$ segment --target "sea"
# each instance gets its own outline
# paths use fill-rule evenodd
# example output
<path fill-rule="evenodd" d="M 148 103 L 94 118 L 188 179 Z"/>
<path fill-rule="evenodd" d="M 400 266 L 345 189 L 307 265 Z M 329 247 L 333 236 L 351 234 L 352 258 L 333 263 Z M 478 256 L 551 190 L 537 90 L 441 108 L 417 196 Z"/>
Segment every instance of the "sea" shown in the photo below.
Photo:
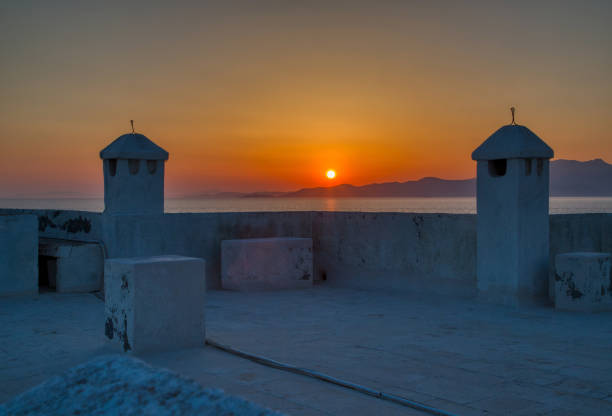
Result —
<path fill-rule="evenodd" d="M 169 213 L 192 212 L 234 212 L 297 211 L 368 212 L 404 212 L 472 214 L 476 213 L 476 199 L 456 197 L 452 198 L 416 198 L 412 197 L 394 198 L 292 198 L 272 197 L 264 198 L 246 197 L 244 198 L 166 198 L 165 203 L 165 212 Z M 104 208 L 104 199 L 0 199 L 0 208 L 76 210 L 102 212 Z M 612 213 L 612 197 L 550 197 L 550 214 L 589 213 Z"/>

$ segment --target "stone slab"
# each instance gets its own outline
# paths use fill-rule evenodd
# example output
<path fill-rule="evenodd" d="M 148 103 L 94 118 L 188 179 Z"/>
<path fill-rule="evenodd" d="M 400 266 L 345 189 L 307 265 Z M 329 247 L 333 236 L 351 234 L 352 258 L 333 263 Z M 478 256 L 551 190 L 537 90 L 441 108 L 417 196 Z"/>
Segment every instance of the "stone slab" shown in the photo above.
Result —
<path fill-rule="evenodd" d="M 236 290 L 260 290 L 299 289 L 311 287 L 313 283 L 313 269 L 312 238 L 260 238 L 256 239 L 224 240 L 221 243 L 221 281 L 223 289 Z"/>
<path fill-rule="evenodd" d="M 612 287 L 611 264 L 611 254 L 607 253 L 587 252 L 562 253 L 556 256 L 555 297 L 555 308 L 564 310 L 592 312 L 612 310 Z"/>
<path fill-rule="evenodd" d="M 104 265 L 104 255 L 102 247 L 98 244 L 56 239 L 40 239 L 39 254 L 45 256 L 50 286 L 55 287 L 57 292 L 68 293 L 90 292 L 102 289 Z"/>
<path fill-rule="evenodd" d="M 595 415 L 612 414 L 612 402 L 609 395 L 612 378 L 612 312 L 594 314 L 562 313 L 546 307 L 516 309 L 470 300 L 396 291 L 352 290 L 317 284 L 313 289 L 278 292 L 209 291 L 206 296 L 207 337 L 226 345 L 293 365 L 318 371 L 375 389 L 425 403 L 454 414 L 521 415 Z M 104 305 L 95 295 L 46 293 L 42 296 L 5 298 L 0 304 L 0 363 L 0 404 L 77 364 L 120 349 L 113 343 L 106 343 L 99 324 L 104 321 Z M 355 392 L 313 379 L 267 367 L 209 347 L 139 356 L 154 366 L 166 368 L 193 379 L 205 387 L 214 386 L 262 405 L 293 415 L 367 414 L 374 415 L 424 415 L 419 412 Z M 509 395 L 541 403 L 540 407 L 518 410 L 505 408 Z M 428 379 L 454 382 L 450 392 Z M 114 397 L 129 400 L 132 396 L 118 393 Z M 491 398 L 481 399 L 486 388 Z"/>
<path fill-rule="evenodd" d="M 0 215 L 0 296 L 38 294 L 38 220 L 36 215 Z"/>
<path fill-rule="evenodd" d="M 205 292 L 205 263 L 203 259 L 171 255 L 166 256 L 106 259 L 105 264 L 105 334 L 110 339 L 120 342 L 124 350 L 138 353 L 146 351 L 161 351 L 204 346 L 205 336 L 204 310 Z"/>

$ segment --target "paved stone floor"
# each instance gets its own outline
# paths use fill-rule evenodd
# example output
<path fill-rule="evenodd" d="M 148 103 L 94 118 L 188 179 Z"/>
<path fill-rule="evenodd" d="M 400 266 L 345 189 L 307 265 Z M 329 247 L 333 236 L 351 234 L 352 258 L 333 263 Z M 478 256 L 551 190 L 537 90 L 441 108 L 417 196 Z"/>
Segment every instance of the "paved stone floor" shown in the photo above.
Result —
<path fill-rule="evenodd" d="M 612 313 L 588 314 L 562 312 L 543 307 L 516 309 L 451 298 L 354 290 L 317 286 L 309 290 L 253 293 L 212 291 L 207 294 L 207 337 L 243 350 L 297 366 L 304 367 L 433 406 L 458 415 L 605 415 L 612 414 Z M 103 304 L 96 296 L 47 293 L 34 298 L 0 298 L 0 403 L 54 375 L 95 356 L 119 351 L 103 337 Z M 209 347 L 199 349 L 141 355 L 142 359 L 154 365 L 171 369 L 194 379 L 206 387 L 217 387 L 270 408 L 294 415 L 423 414 L 416 411 L 316 380 L 259 365 Z"/>

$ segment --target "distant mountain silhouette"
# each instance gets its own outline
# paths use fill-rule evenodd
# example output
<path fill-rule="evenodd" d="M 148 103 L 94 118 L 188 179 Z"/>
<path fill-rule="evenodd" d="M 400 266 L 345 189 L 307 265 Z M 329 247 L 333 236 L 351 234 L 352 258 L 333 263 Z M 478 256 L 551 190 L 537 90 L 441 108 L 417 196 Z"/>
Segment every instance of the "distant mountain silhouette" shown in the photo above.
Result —
<path fill-rule="evenodd" d="M 584 162 L 572 160 L 559 159 L 552 162 L 550 177 L 551 196 L 612 196 L 612 165 L 607 163 L 601 159 L 596 159 Z"/>
<path fill-rule="evenodd" d="M 448 180 L 431 177 L 427 177 L 416 181 L 382 183 L 378 184 L 371 184 L 358 187 L 346 184 L 327 188 L 308 188 L 293 192 L 282 195 L 288 197 L 447 197 L 470 197 L 476 194 L 476 179 L 456 180 Z M 601 159 L 583 162 L 572 160 L 559 159 L 551 162 L 550 167 L 550 196 L 612 196 L 612 166 Z"/>
<path fill-rule="evenodd" d="M 194 197 L 328 197 L 472 197 L 476 195 L 476 179 L 454 180 L 449 180 L 432 177 L 426 177 L 415 181 L 379 183 L 357 186 L 346 184 L 329 187 L 306 188 L 292 192 L 219 193 L 194 195 Z M 612 166 L 601 159 L 583 162 L 572 160 L 559 159 L 551 162 L 550 167 L 550 196 L 612 196 Z"/>
<path fill-rule="evenodd" d="M 356 186 L 345 184 L 327 188 L 308 188 L 293 192 L 286 193 L 284 196 L 289 197 L 403 197 L 432 197 L 441 196 L 448 197 L 471 196 L 475 195 L 475 179 L 459 180 L 448 180 L 431 177 L 427 177 L 416 181 L 401 182 L 394 182 Z"/>

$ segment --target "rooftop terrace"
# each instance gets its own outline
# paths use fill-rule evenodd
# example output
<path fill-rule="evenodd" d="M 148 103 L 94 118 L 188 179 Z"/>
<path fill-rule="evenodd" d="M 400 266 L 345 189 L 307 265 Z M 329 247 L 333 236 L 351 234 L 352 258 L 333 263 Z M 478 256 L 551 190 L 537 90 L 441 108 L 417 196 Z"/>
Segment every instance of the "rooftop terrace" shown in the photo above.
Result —
<path fill-rule="evenodd" d="M 545 307 L 526 307 L 519 309 L 480 303 L 474 300 L 416 294 L 328 287 L 318 285 L 309 290 L 251 293 L 208 291 L 206 310 L 207 338 L 255 354 L 313 370 L 422 403 L 459 415 L 576 415 L 612 414 L 612 313 L 586 314 L 564 312 Z M 50 377 L 99 355 L 118 352 L 117 346 L 106 340 L 103 333 L 104 303 L 93 294 L 44 293 L 36 297 L 4 298 L 0 305 L 0 403 Z M 400 415 L 424 413 L 314 379 L 263 366 L 205 345 L 200 349 L 140 355 L 147 362 L 192 378 L 206 387 L 216 387 L 259 404 L 291 415 L 370 414 Z"/>

